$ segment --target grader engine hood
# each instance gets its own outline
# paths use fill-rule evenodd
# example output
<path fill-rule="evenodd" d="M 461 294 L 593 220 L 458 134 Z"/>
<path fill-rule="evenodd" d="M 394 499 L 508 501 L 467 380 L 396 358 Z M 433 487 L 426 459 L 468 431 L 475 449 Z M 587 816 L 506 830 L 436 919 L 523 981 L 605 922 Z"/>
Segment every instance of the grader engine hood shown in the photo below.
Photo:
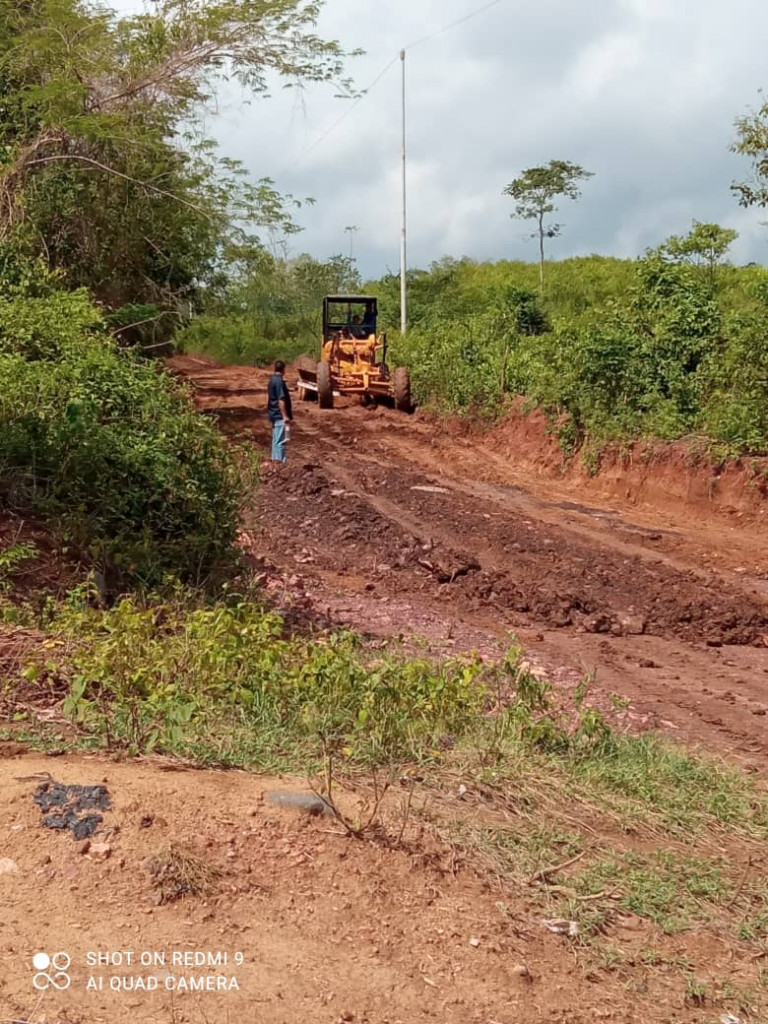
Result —
<path fill-rule="evenodd" d="M 373 363 L 376 350 L 379 344 L 375 334 L 373 334 L 365 338 L 353 339 L 341 337 L 327 341 L 323 347 L 323 357 L 330 361 L 334 356 L 364 362 Z"/>

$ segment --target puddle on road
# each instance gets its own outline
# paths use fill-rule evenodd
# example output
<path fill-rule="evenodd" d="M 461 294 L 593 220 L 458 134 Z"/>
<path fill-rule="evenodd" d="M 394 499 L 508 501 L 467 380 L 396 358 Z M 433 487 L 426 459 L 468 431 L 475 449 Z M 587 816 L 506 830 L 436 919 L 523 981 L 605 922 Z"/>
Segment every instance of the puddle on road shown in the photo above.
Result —
<path fill-rule="evenodd" d="M 558 508 L 564 510 L 580 512 L 598 518 L 612 518 L 621 517 L 621 513 L 616 510 L 610 509 L 599 509 L 568 501 L 556 503 L 547 503 L 549 507 Z"/>
<path fill-rule="evenodd" d="M 634 523 L 623 521 L 623 513 L 614 509 L 599 509 L 568 501 L 556 503 L 546 503 L 551 507 L 588 515 L 592 518 L 604 520 L 613 520 L 615 526 L 623 532 L 647 538 L 651 540 L 660 540 L 662 536 L 673 537 L 679 537 L 679 531 L 658 527 L 645 527 Z"/>

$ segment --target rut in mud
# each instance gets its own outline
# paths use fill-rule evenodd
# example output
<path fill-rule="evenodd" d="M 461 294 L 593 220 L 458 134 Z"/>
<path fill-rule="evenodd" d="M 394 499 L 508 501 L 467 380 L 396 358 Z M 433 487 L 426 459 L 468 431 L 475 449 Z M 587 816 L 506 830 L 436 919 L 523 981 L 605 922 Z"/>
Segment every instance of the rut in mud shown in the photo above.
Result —
<path fill-rule="evenodd" d="M 671 521 L 668 514 L 589 506 L 581 493 L 532 481 L 509 459 L 501 460 L 477 441 L 461 439 L 419 414 L 414 417 L 353 405 L 324 412 L 311 403 L 300 403 L 287 466 L 266 475 L 248 528 L 257 538 L 257 548 L 307 589 L 316 608 L 339 622 L 383 636 L 421 634 L 460 649 L 498 650 L 514 631 L 539 663 L 560 680 L 572 681 L 595 670 L 606 701 L 615 691 L 654 727 L 671 727 L 686 738 L 725 748 L 767 768 L 768 596 L 763 569 L 768 552 L 759 532 L 740 532 L 731 525 Z M 181 356 L 173 365 L 193 382 L 201 409 L 217 412 L 226 434 L 266 449 L 270 430 L 264 413 L 266 373 Z"/>
<path fill-rule="evenodd" d="M 768 634 L 768 610 L 762 602 L 731 592 L 715 577 L 677 571 L 661 564 L 607 549 L 596 551 L 564 531 L 553 531 L 490 498 L 480 499 L 404 467 L 373 467 L 337 456 L 324 462 L 325 468 L 306 462 L 288 471 L 285 479 L 268 484 L 266 498 L 271 524 L 281 529 L 286 542 L 293 535 L 311 552 L 318 568 L 390 575 L 394 586 L 416 588 L 473 612 L 484 606 L 502 617 L 519 612 L 536 622 L 557 627 L 575 626 L 592 633 L 645 633 L 694 640 L 704 637 L 713 643 L 764 645 Z M 273 486 L 297 501 L 271 501 Z"/>

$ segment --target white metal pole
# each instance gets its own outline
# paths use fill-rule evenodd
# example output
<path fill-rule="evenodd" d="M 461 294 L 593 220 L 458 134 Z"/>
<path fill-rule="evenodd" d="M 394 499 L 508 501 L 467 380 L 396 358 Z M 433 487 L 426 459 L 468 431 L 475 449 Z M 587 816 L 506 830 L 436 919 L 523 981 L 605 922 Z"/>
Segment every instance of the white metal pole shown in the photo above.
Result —
<path fill-rule="evenodd" d="M 407 329 L 407 286 L 406 282 L 407 260 L 406 252 L 407 232 L 406 156 L 406 84 L 405 61 L 406 54 L 405 50 L 401 50 L 400 56 L 402 68 L 402 225 L 401 248 L 401 333 L 405 333 Z"/>

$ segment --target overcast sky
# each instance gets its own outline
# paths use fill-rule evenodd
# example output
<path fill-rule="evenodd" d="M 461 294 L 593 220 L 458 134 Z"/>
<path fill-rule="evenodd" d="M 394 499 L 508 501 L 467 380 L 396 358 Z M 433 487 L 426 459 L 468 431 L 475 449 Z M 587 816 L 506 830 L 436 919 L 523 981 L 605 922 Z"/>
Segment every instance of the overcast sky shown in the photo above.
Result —
<path fill-rule="evenodd" d="M 554 159 L 573 160 L 595 173 L 578 204 L 564 202 L 558 216 L 564 232 L 549 248 L 556 258 L 592 252 L 631 257 L 673 233 L 685 232 L 694 218 L 734 227 L 741 235 L 733 254 L 736 260 L 768 262 L 768 229 L 759 226 L 766 213 L 740 210 L 728 188 L 734 179 L 749 175 L 748 161 L 729 152 L 735 118 L 760 104 L 759 90 L 767 84 L 768 5 L 757 0 L 504 0 L 459 26 L 407 51 L 408 109 L 409 265 L 424 266 L 446 254 L 484 259 L 537 257 L 525 225 L 508 217 L 513 203 L 500 192 L 522 169 Z M 236 93 L 228 93 L 210 127 L 227 154 L 242 159 L 256 177 L 272 176 L 280 189 L 316 199 L 316 205 L 298 214 L 305 231 L 291 242 L 293 254 L 305 250 L 320 258 L 350 249 L 346 226 L 355 226 L 354 251 L 364 276 L 399 268 L 400 210 L 400 66 L 399 61 L 322 142 L 316 142 L 352 105 L 321 85 L 301 92 L 279 90 L 245 107 Z M 357 86 L 367 87 L 401 48 L 484 5 L 476 0 L 327 0 L 319 31 L 367 54 L 349 62 Z M 141 6 L 138 0 L 116 0 L 119 9 Z"/>

